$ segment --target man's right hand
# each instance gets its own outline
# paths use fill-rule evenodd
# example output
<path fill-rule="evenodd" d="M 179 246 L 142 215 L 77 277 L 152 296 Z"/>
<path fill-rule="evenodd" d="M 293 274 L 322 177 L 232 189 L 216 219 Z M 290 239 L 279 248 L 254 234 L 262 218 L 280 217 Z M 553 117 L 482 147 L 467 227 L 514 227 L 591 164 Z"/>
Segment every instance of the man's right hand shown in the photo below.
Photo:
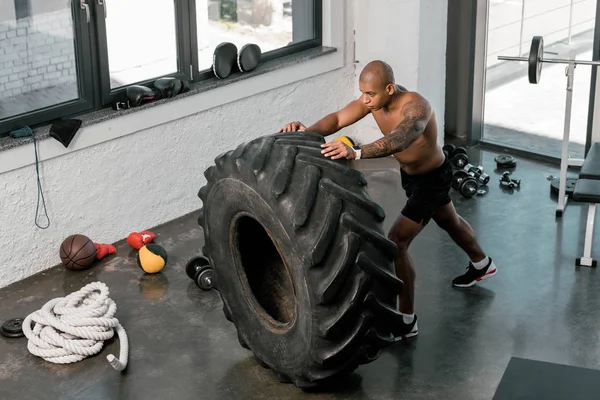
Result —
<path fill-rule="evenodd" d="M 302 131 L 306 131 L 307 128 L 301 123 L 297 121 L 288 124 L 281 128 L 279 132 L 287 132 Z"/>

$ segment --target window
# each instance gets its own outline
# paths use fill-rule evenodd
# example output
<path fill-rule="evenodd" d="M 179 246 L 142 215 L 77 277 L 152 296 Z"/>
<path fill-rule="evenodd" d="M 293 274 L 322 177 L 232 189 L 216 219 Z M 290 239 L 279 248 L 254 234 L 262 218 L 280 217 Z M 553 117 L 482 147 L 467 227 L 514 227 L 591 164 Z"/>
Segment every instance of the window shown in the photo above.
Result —
<path fill-rule="evenodd" d="M 0 1 L 0 136 L 26 125 L 33 126 L 48 123 L 55 119 L 74 116 L 109 106 L 132 84 L 149 85 L 159 77 L 172 76 L 195 83 L 212 77 L 212 57 L 215 47 L 223 42 L 231 42 L 239 48 L 251 42 L 261 48 L 263 62 L 321 45 L 321 0 L 24 0 Z"/>

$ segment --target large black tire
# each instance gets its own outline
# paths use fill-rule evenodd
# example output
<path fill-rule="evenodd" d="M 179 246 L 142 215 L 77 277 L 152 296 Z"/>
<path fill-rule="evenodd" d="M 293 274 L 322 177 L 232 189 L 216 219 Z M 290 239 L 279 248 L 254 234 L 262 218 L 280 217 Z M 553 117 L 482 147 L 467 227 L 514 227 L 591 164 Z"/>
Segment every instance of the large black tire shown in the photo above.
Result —
<path fill-rule="evenodd" d="M 198 194 L 203 203 L 198 223 L 203 227 L 206 242 L 203 252 L 210 260 L 222 300 L 225 315 L 237 328 L 240 344 L 252 351 L 261 365 L 271 368 L 282 382 L 292 382 L 304 389 L 317 387 L 335 377 L 353 372 L 359 365 L 377 360 L 382 349 L 393 342 L 392 328 L 402 316 L 396 310 L 398 295 L 403 283 L 394 276 L 395 244 L 383 236 L 382 225 L 385 215 L 383 209 L 369 198 L 363 174 L 349 166 L 346 160 L 333 160 L 323 157 L 320 145 L 326 141 L 321 135 L 304 132 L 278 134 L 257 138 L 217 157 L 214 164 L 205 171 L 207 183 Z"/>

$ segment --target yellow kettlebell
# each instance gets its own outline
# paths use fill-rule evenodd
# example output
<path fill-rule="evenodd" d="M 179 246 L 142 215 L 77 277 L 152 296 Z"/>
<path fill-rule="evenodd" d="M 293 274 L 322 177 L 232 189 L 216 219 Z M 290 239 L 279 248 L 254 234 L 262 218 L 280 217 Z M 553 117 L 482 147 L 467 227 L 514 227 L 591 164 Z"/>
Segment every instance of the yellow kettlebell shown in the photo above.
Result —
<path fill-rule="evenodd" d="M 347 146 L 352 147 L 354 146 L 354 143 L 352 139 L 346 136 L 339 136 L 339 137 L 334 140 L 336 141 L 340 141 L 347 145 Z"/>

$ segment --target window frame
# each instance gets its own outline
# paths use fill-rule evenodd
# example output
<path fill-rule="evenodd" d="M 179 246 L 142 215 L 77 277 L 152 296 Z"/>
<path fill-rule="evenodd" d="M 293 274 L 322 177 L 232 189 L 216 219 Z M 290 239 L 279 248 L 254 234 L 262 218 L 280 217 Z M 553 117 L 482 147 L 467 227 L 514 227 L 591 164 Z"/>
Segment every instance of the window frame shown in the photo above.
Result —
<path fill-rule="evenodd" d="M 95 9 L 94 16 L 96 23 L 95 33 L 97 46 L 97 54 L 98 60 L 96 65 L 99 65 L 98 73 L 99 79 L 99 101 L 102 108 L 108 107 L 115 102 L 122 98 L 128 86 L 137 85 L 152 87 L 152 83 L 158 78 L 163 77 L 174 77 L 183 80 L 189 80 L 190 78 L 186 72 L 191 52 L 191 44 L 188 39 L 189 26 L 185 21 L 189 19 L 185 17 L 185 6 L 188 0 L 175 0 L 174 3 L 177 53 L 177 70 L 173 73 L 135 82 L 113 89 L 110 87 L 110 73 L 108 47 L 107 39 L 106 16 L 105 8 L 96 0 L 93 5 Z"/>
<path fill-rule="evenodd" d="M 261 62 L 267 62 L 279 58 L 287 56 L 316 47 L 322 46 L 323 40 L 323 0 L 312 0 L 313 8 L 313 39 L 311 39 L 269 51 L 261 54 Z M 194 49 L 198 49 L 197 36 L 196 0 L 182 0 L 188 2 L 189 6 L 188 21 L 190 39 Z M 200 70 L 199 67 L 198 52 L 197 50 L 192 53 L 192 83 L 196 83 L 214 77 L 211 67 Z"/>
<path fill-rule="evenodd" d="M 26 126 L 35 127 L 49 124 L 54 120 L 75 117 L 92 112 L 110 108 L 114 102 L 122 98 L 127 86 L 136 85 L 151 86 L 158 77 L 133 83 L 114 89 L 110 89 L 110 72 L 109 68 L 104 6 L 97 0 L 74 0 L 71 4 L 74 34 L 74 46 L 77 59 L 77 75 L 80 98 L 0 120 L 0 137 L 7 136 L 9 131 Z M 198 58 L 197 43 L 196 0 L 174 0 L 176 17 L 177 57 L 178 71 L 172 74 L 164 75 L 189 81 L 192 85 L 215 77 L 211 69 L 198 70 Z M 261 55 L 261 62 L 270 61 L 323 45 L 323 0 L 312 0 L 313 8 L 313 38 L 266 52 Z M 80 7 L 81 1 L 88 5 L 90 16 L 89 24 L 87 20 L 86 10 Z"/>
<path fill-rule="evenodd" d="M 93 82 L 94 66 L 93 38 L 91 34 L 90 26 L 93 22 L 91 15 L 88 23 L 85 10 L 79 6 L 81 0 L 74 0 L 71 4 L 71 10 L 72 26 L 74 37 L 73 45 L 76 62 L 78 98 L 41 109 L 37 109 L 22 114 L 18 114 L 4 119 L 0 119 L 0 137 L 7 136 L 9 132 L 27 126 L 34 126 L 42 124 L 47 124 L 66 115 L 74 115 L 94 111 L 98 105 L 94 97 L 94 86 Z"/>

